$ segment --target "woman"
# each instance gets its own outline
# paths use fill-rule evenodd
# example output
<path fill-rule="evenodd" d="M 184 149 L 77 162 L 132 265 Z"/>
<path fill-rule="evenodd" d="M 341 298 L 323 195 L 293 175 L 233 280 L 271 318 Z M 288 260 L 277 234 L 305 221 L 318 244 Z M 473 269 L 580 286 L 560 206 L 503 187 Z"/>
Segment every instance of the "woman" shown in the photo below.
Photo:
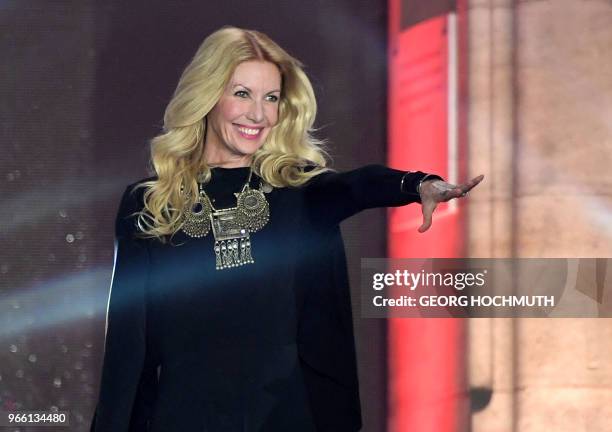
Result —
<path fill-rule="evenodd" d="M 165 115 L 163 133 L 152 140 L 151 158 L 154 176 L 126 188 L 116 220 L 116 259 L 108 308 L 104 361 L 99 400 L 91 429 L 97 432 L 144 431 L 357 431 L 361 421 L 347 271 L 339 223 L 362 209 L 422 202 L 424 221 L 419 231 L 427 230 L 437 203 L 465 195 L 481 178 L 459 186 L 449 185 L 436 176 L 372 165 L 341 174 L 328 169 L 323 144 L 310 135 L 317 111 L 313 88 L 298 62 L 262 33 L 224 26 L 205 40 L 182 75 Z"/>

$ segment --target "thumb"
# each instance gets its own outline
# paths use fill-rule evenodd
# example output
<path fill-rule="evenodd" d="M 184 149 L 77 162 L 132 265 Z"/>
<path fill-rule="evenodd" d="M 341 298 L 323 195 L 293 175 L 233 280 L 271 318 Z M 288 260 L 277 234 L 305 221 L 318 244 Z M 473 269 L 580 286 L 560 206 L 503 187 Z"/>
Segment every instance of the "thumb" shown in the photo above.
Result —
<path fill-rule="evenodd" d="M 431 227 L 432 221 L 432 215 L 435 208 L 436 204 L 431 201 L 428 201 L 422 204 L 423 224 L 418 228 L 418 232 L 422 233 L 426 231 Z"/>

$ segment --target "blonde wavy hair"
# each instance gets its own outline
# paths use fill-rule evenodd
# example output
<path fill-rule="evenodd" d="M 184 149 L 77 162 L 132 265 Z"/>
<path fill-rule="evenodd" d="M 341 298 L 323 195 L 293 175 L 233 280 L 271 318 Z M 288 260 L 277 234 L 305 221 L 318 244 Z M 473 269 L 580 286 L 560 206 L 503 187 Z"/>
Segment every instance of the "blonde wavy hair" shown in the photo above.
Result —
<path fill-rule="evenodd" d="M 204 149 L 206 133 L 206 117 L 219 100 L 236 67 L 243 62 L 252 60 L 267 61 L 276 65 L 280 71 L 282 84 L 279 103 L 278 122 L 271 130 L 261 148 L 252 157 L 252 171 L 274 187 L 296 187 L 327 170 L 329 155 L 326 149 L 326 141 L 313 137 L 317 105 L 312 85 L 303 70 L 303 64 L 286 52 L 266 35 L 257 31 L 225 26 L 211 34 L 205 39 L 184 71 L 164 115 L 163 132 L 150 141 L 150 169 L 155 178 L 138 184 L 135 189 L 144 187 L 144 208 L 135 213 L 140 231 L 137 236 L 143 238 L 157 238 L 163 243 L 182 227 L 183 209 L 186 204 L 193 206 L 197 196 L 199 179 L 205 183 L 211 179 L 210 168 L 204 159 Z M 181 193 L 181 184 L 185 189 L 185 194 Z"/>

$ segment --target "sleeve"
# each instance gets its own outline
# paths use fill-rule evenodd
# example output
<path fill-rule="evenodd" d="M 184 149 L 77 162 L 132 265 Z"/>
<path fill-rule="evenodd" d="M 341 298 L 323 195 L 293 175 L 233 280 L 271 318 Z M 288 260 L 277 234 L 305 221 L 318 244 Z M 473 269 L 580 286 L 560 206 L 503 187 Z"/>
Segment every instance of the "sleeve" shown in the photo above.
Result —
<path fill-rule="evenodd" d="M 146 287 L 148 280 L 149 254 L 146 244 L 141 240 L 134 239 L 135 218 L 130 215 L 138 208 L 137 200 L 129 185 L 122 197 L 115 224 L 115 250 L 114 265 L 106 317 L 105 346 L 99 397 L 91 427 L 91 432 L 125 432 L 146 431 L 146 422 L 143 418 L 147 400 L 143 396 L 155 388 L 154 382 L 157 378 L 156 365 L 151 355 L 147 355 L 146 306 Z M 133 419 L 134 412 L 141 418 Z"/>
<path fill-rule="evenodd" d="M 325 172 L 313 178 L 306 186 L 306 212 L 311 222 L 316 226 L 333 226 L 345 219 L 363 210 L 378 207 L 395 207 L 421 201 L 417 189 L 419 182 L 427 176 L 427 179 L 443 179 L 439 176 L 418 171 L 412 172 L 393 169 L 382 165 L 368 165 L 360 168 L 345 172 Z"/>

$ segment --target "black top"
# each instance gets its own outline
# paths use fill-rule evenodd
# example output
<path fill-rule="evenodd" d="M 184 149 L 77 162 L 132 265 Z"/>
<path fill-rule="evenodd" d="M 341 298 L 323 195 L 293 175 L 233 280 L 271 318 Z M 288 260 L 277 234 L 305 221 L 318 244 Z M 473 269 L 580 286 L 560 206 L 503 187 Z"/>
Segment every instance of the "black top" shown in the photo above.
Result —
<path fill-rule="evenodd" d="M 415 187 L 425 174 L 421 172 L 406 174 L 403 192 L 399 187 L 405 172 L 373 164 L 346 173 L 322 173 L 300 188 L 277 188 L 266 194 L 270 207 L 270 222 L 260 231 L 250 234 L 254 264 L 216 271 L 213 232 L 201 238 L 192 238 L 179 231 L 168 245 L 155 240 L 134 239 L 135 219 L 129 215 L 142 207 L 143 188 L 132 194 L 134 185 L 127 186 L 116 219 L 116 256 L 108 308 L 104 359 L 99 400 L 91 430 L 97 432 L 146 431 L 274 432 L 357 431 L 361 426 L 361 418 L 350 297 L 344 247 L 338 224 L 344 219 L 366 208 L 396 206 L 420 201 Z M 249 168 L 213 168 L 211 181 L 205 189 L 217 209 L 236 206 L 235 192 L 240 191 L 248 176 Z M 260 179 L 253 174 L 251 187 L 257 187 Z"/>

